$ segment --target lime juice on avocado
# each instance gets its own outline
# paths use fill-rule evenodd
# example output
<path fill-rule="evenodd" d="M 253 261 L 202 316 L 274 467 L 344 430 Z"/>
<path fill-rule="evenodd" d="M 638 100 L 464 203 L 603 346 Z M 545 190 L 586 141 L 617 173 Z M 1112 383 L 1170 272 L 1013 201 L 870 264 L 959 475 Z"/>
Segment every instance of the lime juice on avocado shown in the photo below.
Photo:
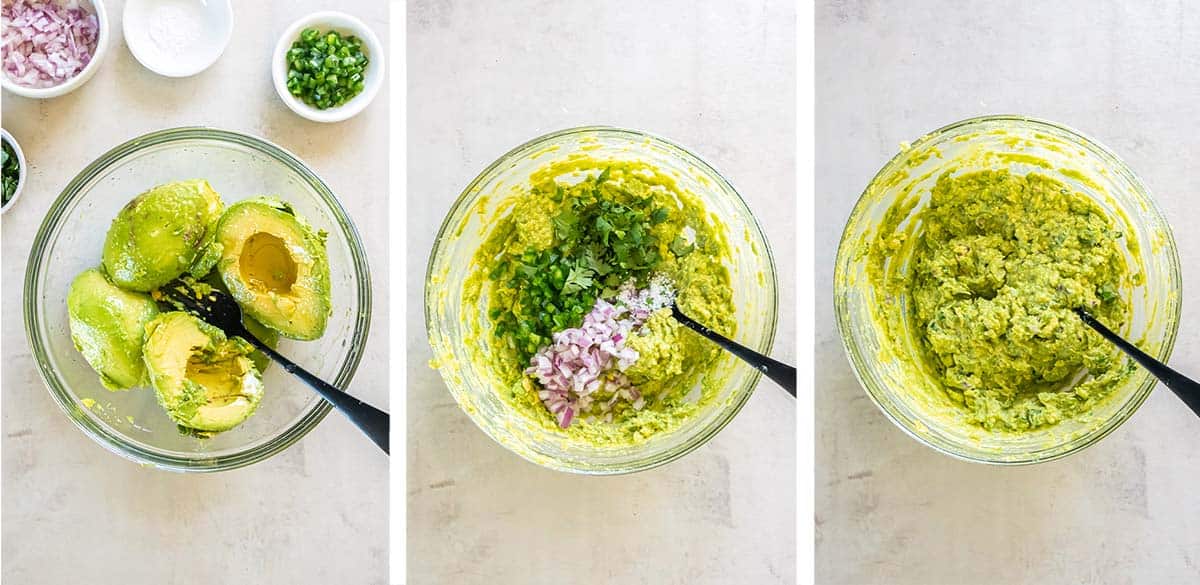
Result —
<path fill-rule="evenodd" d="M 226 207 L 209 182 L 197 179 L 159 185 L 134 198 L 116 215 L 106 236 L 100 267 L 85 270 L 74 280 L 68 298 L 69 325 L 75 345 L 109 390 L 126 390 L 148 385 L 154 388 L 158 403 L 182 431 L 203 436 L 232 429 L 254 414 L 265 390 L 261 377 L 268 360 L 249 343 L 184 312 L 161 309 L 156 300 L 159 288 L 180 278 L 197 288 L 208 287 L 227 290 L 245 311 L 244 323 L 262 341 L 273 347 L 280 336 L 304 341 L 322 337 L 331 309 L 329 270 L 323 232 L 316 231 L 287 204 L 273 197 L 257 197 Z"/>

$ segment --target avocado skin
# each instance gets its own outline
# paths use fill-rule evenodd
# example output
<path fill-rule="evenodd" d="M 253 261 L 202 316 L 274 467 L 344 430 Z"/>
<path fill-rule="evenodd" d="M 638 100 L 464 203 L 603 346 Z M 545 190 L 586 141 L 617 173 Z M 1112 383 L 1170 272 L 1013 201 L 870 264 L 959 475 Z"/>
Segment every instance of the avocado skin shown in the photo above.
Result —
<path fill-rule="evenodd" d="M 221 246 L 222 255 L 216 266 L 224 284 L 246 314 L 287 338 L 308 341 L 323 336 L 331 312 L 330 275 L 324 232 L 315 230 L 287 204 L 275 198 L 264 196 L 241 201 L 228 207 L 217 224 L 216 243 Z M 256 233 L 267 233 L 284 241 L 292 252 L 292 261 L 296 263 L 297 277 L 288 295 L 267 291 L 244 279 L 240 262 L 243 245 Z"/>
<path fill-rule="evenodd" d="M 143 346 L 146 324 L 158 314 L 157 304 L 146 294 L 121 289 L 112 283 L 100 269 L 92 268 L 80 273 L 72 282 L 67 299 L 69 326 L 73 343 L 91 367 L 96 370 L 103 385 L 110 390 L 123 390 L 145 385 L 146 373 L 143 361 Z"/>
<path fill-rule="evenodd" d="M 149 292 L 186 273 L 200 277 L 209 272 L 220 256 L 220 250 L 214 247 L 215 224 L 224 208 L 219 195 L 205 180 L 196 179 L 159 185 L 135 197 L 120 211 L 108 229 L 103 250 L 102 266 L 113 282 L 122 288 L 143 292 Z"/>

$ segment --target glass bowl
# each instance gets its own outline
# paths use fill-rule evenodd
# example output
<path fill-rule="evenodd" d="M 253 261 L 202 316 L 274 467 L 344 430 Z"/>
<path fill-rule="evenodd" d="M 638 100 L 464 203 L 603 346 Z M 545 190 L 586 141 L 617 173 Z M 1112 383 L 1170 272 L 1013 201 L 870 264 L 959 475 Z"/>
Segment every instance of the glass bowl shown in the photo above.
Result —
<path fill-rule="evenodd" d="M 152 388 L 108 391 L 71 342 L 65 298 L 72 280 L 79 272 L 98 265 L 108 225 L 129 199 L 158 184 L 192 178 L 206 178 L 227 204 L 257 195 L 273 194 L 288 202 L 317 229 L 327 231 L 333 313 L 324 336 L 310 343 L 280 339 L 280 352 L 339 388 L 346 389 L 362 356 L 370 318 L 370 276 L 361 240 L 348 216 L 328 186 L 294 155 L 262 139 L 234 132 L 207 128 L 177 128 L 150 133 L 127 142 L 107 152 L 76 176 L 52 205 L 35 238 L 26 272 L 23 304 L 26 329 L 40 373 L 56 402 L 74 423 L 101 446 L 135 461 L 168 470 L 198 472 L 232 469 L 266 459 L 295 443 L 322 420 L 331 407 L 309 388 L 273 363 L 263 371 L 266 392 L 255 414 L 238 427 L 207 439 L 181 434 L 157 402 Z"/>
<path fill-rule="evenodd" d="M 957 122 L 921 137 L 889 161 L 868 185 L 847 222 L 836 258 L 834 296 L 838 327 L 855 374 L 879 408 L 906 433 L 934 449 L 965 460 L 997 464 L 1027 464 L 1057 459 L 1097 442 L 1127 420 L 1149 395 L 1157 380 L 1140 368 L 1106 399 L 1097 404 L 1089 414 L 1036 430 L 1020 433 L 988 432 L 955 416 L 958 412 L 938 383 L 920 366 L 922 359 L 904 318 L 900 338 L 910 341 L 896 344 L 876 323 L 907 309 L 908 298 L 891 298 L 873 289 L 867 276 L 866 251 L 890 206 L 906 194 L 920 194 L 919 200 L 896 230 L 904 230 L 913 222 L 913 214 L 928 202 L 930 188 L 944 171 L 962 173 L 988 169 L 1009 169 L 1017 175 L 1035 171 L 1049 176 L 1092 198 L 1120 223 L 1126 217 L 1126 241 L 1136 240 L 1137 246 L 1121 246 L 1129 267 L 1142 266 L 1145 278 L 1125 294 L 1133 315 L 1122 333 L 1158 359 L 1166 362 L 1175 343 L 1180 313 L 1181 276 L 1176 246 L 1167 221 L 1138 177 L 1106 147 L 1062 125 L 1019 116 L 989 116 Z"/>
<path fill-rule="evenodd" d="M 760 373 L 724 353 L 709 372 L 725 378 L 717 397 L 674 429 L 661 432 L 633 446 L 604 447 L 565 440 L 517 412 L 500 398 L 490 369 L 470 357 L 474 350 L 486 352 L 486 343 L 477 339 L 468 348 L 469 328 L 488 321 L 486 306 L 462 309 L 462 292 L 476 251 L 488 233 L 489 221 L 512 192 L 529 188 L 529 174 L 551 161 L 582 154 L 601 160 L 636 160 L 648 163 L 676 178 L 679 188 L 697 195 L 715 220 L 724 225 L 733 263 L 729 264 L 737 323 L 737 341 L 764 353 L 770 352 L 775 334 L 777 313 L 776 270 L 765 235 L 743 200 L 728 181 L 696 155 L 664 139 L 638 131 L 606 127 L 580 127 L 547 134 L 517 147 L 486 168 L 461 194 L 441 226 L 428 267 L 425 291 L 426 325 L 438 367 L 457 403 L 486 434 L 509 450 L 535 463 L 557 470 L 587 474 L 617 474 L 643 470 L 677 459 L 708 441 L 735 416 L 755 389 Z"/>

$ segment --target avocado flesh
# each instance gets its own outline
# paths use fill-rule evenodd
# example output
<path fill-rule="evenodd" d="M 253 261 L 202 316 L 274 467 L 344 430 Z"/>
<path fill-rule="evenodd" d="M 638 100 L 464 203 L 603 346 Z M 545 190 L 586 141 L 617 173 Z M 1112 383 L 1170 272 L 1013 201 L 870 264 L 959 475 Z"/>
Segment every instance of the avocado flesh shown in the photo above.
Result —
<path fill-rule="evenodd" d="M 101 270 L 93 268 L 80 273 L 72 282 L 67 299 L 69 326 L 73 343 L 88 363 L 99 374 L 102 385 L 111 390 L 122 390 L 144 385 L 146 372 L 143 360 L 143 344 L 146 326 L 158 313 L 157 305 L 148 295 L 124 290 L 112 284 Z"/>
<path fill-rule="evenodd" d="M 210 270 L 220 257 L 220 249 L 214 246 L 215 224 L 222 214 L 223 202 L 206 180 L 188 180 L 159 185 L 131 200 L 118 214 L 111 224 L 104 244 L 102 265 L 115 284 L 126 289 L 145 292 L 155 289 L 186 273 L 201 277 Z"/>
<path fill-rule="evenodd" d="M 245 313 L 285 337 L 301 340 L 317 339 L 324 333 L 331 310 L 330 279 L 324 232 L 317 232 L 288 205 L 274 198 L 260 197 L 230 205 L 218 223 L 216 238 L 222 252 L 217 268 L 223 282 Z"/>
<path fill-rule="evenodd" d="M 168 312 L 154 318 L 146 327 L 147 335 L 144 351 L 145 364 L 160 404 L 171 418 L 183 428 L 210 433 L 221 432 L 234 428 L 251 416 L 261 400 L 263 389 L 261 376 L 251 357 L 254 347 L 240 338 L 227 338 L 222 331 L 185 312 Z"/>

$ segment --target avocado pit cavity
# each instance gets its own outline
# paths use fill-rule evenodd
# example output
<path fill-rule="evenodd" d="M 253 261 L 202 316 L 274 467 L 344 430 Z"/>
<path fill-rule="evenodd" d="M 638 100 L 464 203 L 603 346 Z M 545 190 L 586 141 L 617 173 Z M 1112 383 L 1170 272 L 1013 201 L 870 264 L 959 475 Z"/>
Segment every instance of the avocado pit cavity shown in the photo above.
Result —
<path fill-rule="evenodd" d="M 283 240 L 269 233 L 259 232 L 246 239 L 240 259 L 241 275 L 251 286 L 261 291 L 285 295 L 290 293 L 297 277 L 297 265 Z"/>

